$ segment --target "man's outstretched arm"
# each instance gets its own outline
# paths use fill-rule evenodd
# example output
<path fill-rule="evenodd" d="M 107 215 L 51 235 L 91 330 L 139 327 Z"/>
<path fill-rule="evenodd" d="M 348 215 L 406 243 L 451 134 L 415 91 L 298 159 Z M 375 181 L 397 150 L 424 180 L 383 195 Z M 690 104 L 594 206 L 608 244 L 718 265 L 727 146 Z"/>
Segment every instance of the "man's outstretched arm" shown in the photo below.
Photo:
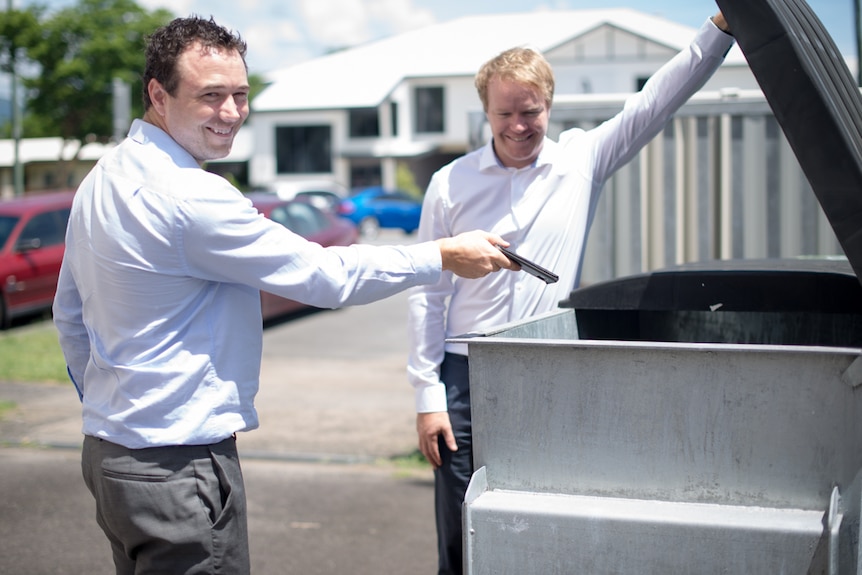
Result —
<path fill-rule="evenodd" d="M 502 269 L 519 270 L 519 267 L 495 247 L 499 244 L 507 248 L 509 244 L 500 237 L 491 233 L 478 230 L 470 232 L 466 232 L 453 237 L 435 240 L 440 249 L 442 260 L 442 270 L 450 271 L 459 276 L 470 279 L 479 278 Z"/>

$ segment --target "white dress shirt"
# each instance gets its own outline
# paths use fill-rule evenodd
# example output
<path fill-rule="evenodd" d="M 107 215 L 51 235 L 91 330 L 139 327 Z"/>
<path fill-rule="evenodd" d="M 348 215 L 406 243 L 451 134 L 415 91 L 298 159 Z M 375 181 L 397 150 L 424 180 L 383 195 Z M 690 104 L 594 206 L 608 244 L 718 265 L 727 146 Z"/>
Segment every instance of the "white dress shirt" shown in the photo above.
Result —
<path fill-rule="evenodd" d="M 450 163 L 434 175 L 426 193 L 418 235 L 420 241 L 449 236 L 468 230 L 483 229 L 499 234 L 512 245 L 515 252 L 560 275 L 559 282 L 548 285 L 527 273 L 505 271 L 476 280 L 463 280 L 445 272 L 436 285 L 413 288 L 409 297 L 409 380 L 416 390 L 416 412 L 447 411 L 445 387 L 439 379 L 439 369 L 445 351 L 467 355 L 466 344 L 445 343 L 447 338 L 488 329 L 555 309 L 578 283 L 585 244 L 601 190 L 606 180 L 664 128 L 671 115 L 697 91 L 721 64 L 734 39 L 707 20 L 689 47 L 663 66 L 639 92 L 628 99 L 621 113 L 592 130 L 572 129 L 562 133 L 558 143 L 546 138 L 535 164 L 519 169 L 500 166 L 490 143 Z"/>
<path fill-rule="evenodd" d="M 442 263 L 438 246 L 431 242 L 405 247 L 356 246 L 324 249 L 260 215 L 248 199 L 221 177 L 202 170 L 193 157 L 160 128 L 136 119 L 127 138 L 99 161 L 76 192 L 66 238 L 66 250 L 53 310 L 70 375 L 83 401 L 83 433 L 132 448 L 213 443 L 259 425 L 253 401 L 258 389 L 262 342 L 262 328 L 259 289 L 319 307 L 331 308 L 374 301 L 411 286 L 439 281 Z"/>

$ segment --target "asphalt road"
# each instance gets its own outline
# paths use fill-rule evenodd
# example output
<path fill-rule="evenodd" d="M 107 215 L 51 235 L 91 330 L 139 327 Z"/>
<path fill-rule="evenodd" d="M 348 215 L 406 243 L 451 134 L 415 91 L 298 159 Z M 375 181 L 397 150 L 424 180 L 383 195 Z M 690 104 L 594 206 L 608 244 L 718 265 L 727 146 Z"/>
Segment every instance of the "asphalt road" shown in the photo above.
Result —
<path fill-rule="evenodd" d="M 436 572 L 432 475 L 428 467 L 400 463 L 400 457 L 413 453 L 416 444 L 411 390 L 404 376 L 406 349 L 405 297 L 400 295 L 375 304 L 296 317 L 265 329 L 261 387 L 257 401 L 262 427 L 238 437 L 247 489 L 253 573 L 257 575 L 314 574 L 416 574 Z M 113 573 L 109 548 L 94 519 L 94 504 L 80 477 L 80 411 L 71 386 L 10 382 L 0 382 L 0 402 L 11 402 L 18 406 L 0 420 L 0 575 L 96 575 Z M 386 232 L 377 243 L 412 241 L 398 232 Z"/>

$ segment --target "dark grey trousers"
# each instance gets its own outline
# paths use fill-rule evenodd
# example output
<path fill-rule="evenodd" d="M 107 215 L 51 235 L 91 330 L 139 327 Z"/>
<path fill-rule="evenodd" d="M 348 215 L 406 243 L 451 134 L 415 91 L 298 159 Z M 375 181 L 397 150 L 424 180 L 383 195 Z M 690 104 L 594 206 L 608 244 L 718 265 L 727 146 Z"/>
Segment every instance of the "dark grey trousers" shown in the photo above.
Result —
<path fill-rule="evenodd" d="M 441 437 L 439 443 L 442 465 L 435 472 L 435 505 L 438 542 L 438 575 L 461 575 L 463 571 L 463 545 L 462 508 L 466 490 L 473 472 L 472 439 L 472 428 L 470 406 L 469 373 L 468 360 L 466 356 L 447 353 L 441 366 L 441 379 L 446 386 L 449 418 L 452 426 L 458 448 L 456 452 L 450 451 Z"/>
<path fill-rule="evenodd" d="M 245 490 L 234 437 L 212 445 L 159 447 L 140 449 L 131 449 L 89 436 L 84 439 L 82 466 L 84 481 L 96 500 L 97 521 L 111 543 L 117 575 L 181 574 L 188 575 L 247 575 L 250 571 Z"/>

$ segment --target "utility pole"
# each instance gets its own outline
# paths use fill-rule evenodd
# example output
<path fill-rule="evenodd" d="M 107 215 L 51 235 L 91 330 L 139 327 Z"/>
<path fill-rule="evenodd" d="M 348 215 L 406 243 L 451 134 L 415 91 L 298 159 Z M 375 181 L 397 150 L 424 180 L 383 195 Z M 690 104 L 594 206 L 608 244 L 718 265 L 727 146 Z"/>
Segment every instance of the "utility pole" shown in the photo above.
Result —
<path fill-rule="evenodd" d="M 10 59 L 9 65 L 11 76 L 11 84 L 12 134 L 14 143 L 13 170 L 13 179 L 14 193 L 16 196 L 23 195 L 24 189 L 23 167 L 20 160 L 21 120 L 21 115 L 18 100 L 18 81 L 16 67 L 17 48 L 14 45 L 9 55 Z M 7 0 L 7 13 L 11 13 L 13 6 L 12 0 Z"/>

